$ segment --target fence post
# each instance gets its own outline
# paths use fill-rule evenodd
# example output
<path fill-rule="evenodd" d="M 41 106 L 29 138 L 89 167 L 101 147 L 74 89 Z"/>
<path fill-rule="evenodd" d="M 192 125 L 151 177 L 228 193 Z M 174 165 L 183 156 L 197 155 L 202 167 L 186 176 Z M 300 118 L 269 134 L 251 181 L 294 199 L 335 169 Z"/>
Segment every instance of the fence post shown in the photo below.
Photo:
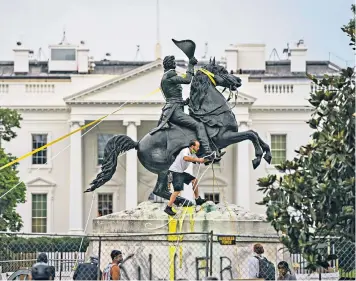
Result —
<path fill-rule="evenodd" d="M 209 271 L 210 276 L 212 276 L 213 268 L 213 231 L 211 231 L 210 234 L 210 273 Z"/>
<path fill-rule="evenodd" d="M 60 270 L 59 279 L 60 281 L 62 277 L 63 263 L 63 253 L 61 250 L 60 255 Z"/>
<path fill-rule="evenodd" d="M 98 267 L 97 276 L 97 280 L 101 280 L 100 272 L 101 258 L 101 236 L 99 236 L 98 254 Z"/>
<path fill-rule="evenodd" d="M 150 252 L 149 257 L 149 280 L 152 280 L 152 255 Z"/>
<path fill-rule="evenodd" d="M 210 237 L 209 233 L 206 233 L 206 259 L 205 272 L 205 276 L 208 277 L 209 263 L 209 253 L 210 247 L 209 243 Z"/>

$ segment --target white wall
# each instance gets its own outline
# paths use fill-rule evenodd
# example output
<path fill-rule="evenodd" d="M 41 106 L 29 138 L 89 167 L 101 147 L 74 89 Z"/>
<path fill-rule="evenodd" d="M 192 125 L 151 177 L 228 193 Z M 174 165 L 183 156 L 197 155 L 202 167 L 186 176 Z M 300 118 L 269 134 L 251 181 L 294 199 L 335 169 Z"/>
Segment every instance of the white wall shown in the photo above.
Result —
<path fill-rule="evenodd" d="M 295 155 L 294 150 L 300 146 L 308 143 L 311 130 L 305 122 L 309 117 L 310 113 L 304 112 L 291 112 L 286 114 L 285 112 L 257 112 L 250 114 L 253 122 L 250 128 L 257 132 L 262 139 L 271 146 L 270 139 L 270 134 L 287 134 L 287 159 L 292 160 Z M 260 166 L 260 167 L 255 170 L 251 169 L 250 188 L 252 188 L 250 206 L 252 207 L 252 211 L 260 213 L 266 209 L 262 206 L 256 205 L 255 203 L 261 200 L 263 196 L 262 192 L 257 192 L 258 188 L 257 183 L 258 178 L 264 177 L 268 174 L 278 173 L 273 165 L 268 165 L 263 159 Z M 250 148 L 250 155 L 254 156 L 254 149 L 251 143 Z"/>
<path fill-rule="evenodd" d="M 39 170 L 31 164 L 32 158 L 30 157 L 20 161 L 18 168 L 20 178 L 25 184 L 37 178 L 57 184 L 53 188 L 53 203 L 49 196 L 47 201 L 53 204 L 54 216 L 50 218 L 49 225 L 52 225 L 51 232 L 66 232 L 68 228 L 69 205 L 68 207 L 69 176 L 69 149 L 65 147 L 69 146 L 69 139 L 66 139 L 48 148 L 48 153 L 49 157 L 57 157 L 51 160 Z M 69 132 L 68 117 L 68 113 L 39 112 L 27 113 L 22 113 L 23 120 L 21 123 L 21 129 L 17 130 L 18 136 L 9 143 L 2 141 L 2 145 L 7 152 L 12 152 L 17 158 L 25 154 L 32 150 L 32 142 L 31 133 L 49 133 L 49 141 L 53 140 Z M 41 189 L 47 191 L 47 187 L 40 182 L 36 185 L 27 187 L 26 204 L 20 205 L 18 209 L 24 221 L 25 226 L 23 231 L 31 231 L 31 191 Z M 48 204 L 48 208 L 52 207 Z"/>

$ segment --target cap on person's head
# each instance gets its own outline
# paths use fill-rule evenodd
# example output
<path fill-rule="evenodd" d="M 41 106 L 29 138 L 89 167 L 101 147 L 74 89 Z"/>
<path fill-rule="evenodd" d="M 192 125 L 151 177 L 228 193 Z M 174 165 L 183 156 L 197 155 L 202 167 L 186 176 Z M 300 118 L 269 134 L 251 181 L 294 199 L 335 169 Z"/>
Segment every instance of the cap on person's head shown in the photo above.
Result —
<path fill-rule="evenodd" d="M 41 253 L 38 255 L 37 262 L 42 262 L 47 263 L 48 261 L 48 259 L 46 253 Z"/>
<path fill-rule="evenodd" d="M 118 250 L 113 250 L 111 253 L 111 258 L 113 259 L 118 256 L 123 254 L 122 253 L 122 252 Z"/>
<path fill-rule="evenodd" d="M 256 244 L 255 244 L 253 249 L 256 254 L 262 254 L 264 253 L 264 249 L 262 245 L 258 243 Z"/>

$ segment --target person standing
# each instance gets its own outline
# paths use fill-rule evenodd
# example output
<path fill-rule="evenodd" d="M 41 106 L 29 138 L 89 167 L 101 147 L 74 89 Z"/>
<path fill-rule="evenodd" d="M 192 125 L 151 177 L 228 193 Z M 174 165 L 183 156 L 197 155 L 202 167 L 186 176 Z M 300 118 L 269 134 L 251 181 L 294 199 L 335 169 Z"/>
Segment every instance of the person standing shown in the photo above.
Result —
<path fill-rule="evenodd" d="M 277 268 L 278 268 L 278 272 L 279 274 L 277 280 L 297 280 L 296 276 L 293 274 L 292 273 L 287 262 L 285 261 L 281 261 L 280 263 L 279 261 Z"/>
<path fill-rule="evenodd" d="M 195 154 L 199 151 L 200 145 L 199 140 L 193 140 L 189 143 L 189 147 L 183 148 L 177 156 L 175 160 L 171 166 L 170 165 L 169 171 L 172 175 L 172 182 L 174 191 L 171 196 L 169 201 L 164 211 L 170 216 L 174 216 L 177 214 L 172 209 L 173 204 L 175 200 L 180 193 L 184 188 L 184 184 L 188 184 L 192 183 L 195 197 L 196 204 L 200 205 L 204 204 L 207 200 L 203 199 L 199 196 L 198 185 L 197 179 L 189 173 L 185 172 L 188 168 L 191 162 L 205 163 L 203 162 L 207 161 L 203 158 L 197 158 Z"/>
<path fill-rule="evenodd" d="M 102 278 L 102 280 L 120 280 L 120 271 L 119 262 L 120 264 L 123 260 L 122 252 L 118 250 L 114 250 L 111 252 L 111 256 L 112 262 L 107 265 L 103 271 Z"/>

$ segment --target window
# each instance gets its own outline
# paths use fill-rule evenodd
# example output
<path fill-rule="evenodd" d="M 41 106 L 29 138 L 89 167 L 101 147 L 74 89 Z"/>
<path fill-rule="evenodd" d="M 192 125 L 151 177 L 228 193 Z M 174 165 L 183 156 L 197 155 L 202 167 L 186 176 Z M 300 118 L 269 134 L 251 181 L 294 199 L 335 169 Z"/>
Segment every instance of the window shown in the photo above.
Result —
<path fill-rule="evenodd" d="M 101 166 L 104 158 L 104 150 L 107 143 L 109 139 L 113 137 L 115 135 L 111 134 L 99 134 L 97 135 L 98 153 L 98 157 L 97 164 Z"/>
<path fill-rule="evenodd" d="M 273 156 L 272 160 L 272 164 L 274 165 L 282 163 L 281 162 L 286 160 L 286 135 L 278 134 L 275 134 L 271 135 L 271 152 Z"/>
<path fill-rule="evenodd" d="M 32 137 L 32 150 L 42 147 L 42 146 L 47 144 L 48 135 L 46 134 L 33 134 Z M 32 155 L 32 164 L 37 165 L 43 165 L 47 164 L 47 148 L 46 148 L 42 150 Z"/>
<path fill-rule="evenodd" d="M 112 193 L 108 193 L 106 194 L 99 194 L 98 197 L 98 215 L 100 216 L 104 216 L 113 213 L 113 195 Z"/>
<path fill-rule="evenodd" d="M 76 59 L 76 50 L 74 49 L 52 49 L 51 52 L 51 60 L 56 61 L 75 61 Z"/>
<path fill-rule="evenodd" d="M 32 194 L 32 232 L 35 233 L 46 233 L 47 231 L 47 194 Z"/>
<path fill-rule="evenodd" d="M 218 193 L 204 193 L 204 198 L 215 203 L 216 204 L 218 204 L 220 201 L 220 194 Z"/>

